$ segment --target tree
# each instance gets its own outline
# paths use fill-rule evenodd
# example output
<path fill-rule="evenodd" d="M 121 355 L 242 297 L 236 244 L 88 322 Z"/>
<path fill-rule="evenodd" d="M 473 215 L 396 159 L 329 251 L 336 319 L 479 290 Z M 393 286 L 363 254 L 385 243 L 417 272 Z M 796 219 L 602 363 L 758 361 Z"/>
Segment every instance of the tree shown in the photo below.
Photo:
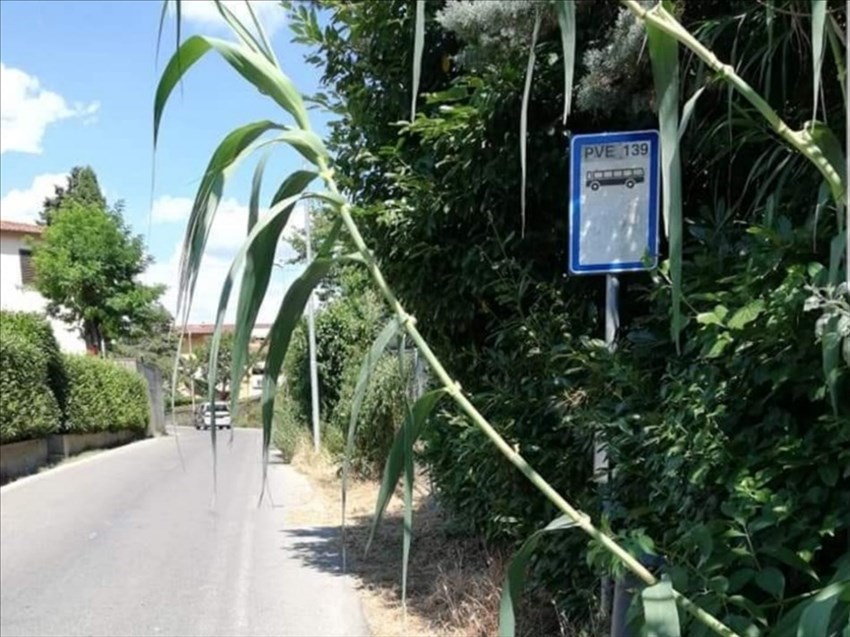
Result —
<path fill-rule="evenodd" d="M 41 241 L 34 245 L 33 258 L 36 274 L 36 288 L 48 301 L 48 315 L 79 326 L 88 349 L 103 353 L 112 340 L 156 324 L 159 316 L 155 303 L 164 290 L 164 286 L 148 286 L 139 282 L 138 278 L 150 261 L 140 236 L 133 236 L 120 214 L 120 207 L 110 211 L 95 203 L 83 204 L 71 197 L 65 199 L 53 213 Z"/>
<path fill-rule="evenodd" d="M 142 321 L 138 321 L 129 326 L 127 333 L 113 342 L 112 353 L 120 357 L 133 358 L 150 364 L 158 368 L 162 376 L 165 387 L 170 387 L 174 363 L 178 345 L 178 334 L 173 328 L 174 323 L 173 318 L 169 311 L 158 302 L 154 302 L 140 312 L 146 315 Z"/>
<path fill-rule="evenodd" d="M 220 398 L 224 399 L 229 396 L 233 343 L 233 332 L 228 332 L 223 334 L 220 342 L 216 370 L 216 389 Z M 209 367 L 207 363 L 209 359 L 211 342 L 207 340 L 193 352 L 203 384 L 208 388 L 209 378 Z"/>
<path fill-rule="evenodd" d="M 47 197 L 44 202 L 42 211 L 40 215 L 40 222 L 45 225 L 51 225 L 55 212 L 67 201 L 75 201 L 83 205 L 91 205 L 103 209 L 108 205 L 100 189 L 96 174 L 90 166 L 74 166 L 68 178 L 66 187 L 58 186 L 54 187 L 55 192 L 53 197 Z"/>

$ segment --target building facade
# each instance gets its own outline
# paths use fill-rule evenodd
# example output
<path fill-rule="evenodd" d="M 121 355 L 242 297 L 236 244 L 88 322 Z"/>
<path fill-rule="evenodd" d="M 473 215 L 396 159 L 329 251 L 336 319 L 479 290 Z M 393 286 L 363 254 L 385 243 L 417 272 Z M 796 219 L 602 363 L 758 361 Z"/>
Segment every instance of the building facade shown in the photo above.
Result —
<path fill-rule="evenodd" d="M 207 323 L 201 324 L 188 324 L 185 328 L 181 345 L 181 356 L 192 356 L 212 337 L 215 325 Z M 244 398 L 259 396 L 262 392 L 262 384 L 264 369 L 264 360 L 256 360 L 240 385 L 240 396 Z M 252 355 L 259 351 L 268 335 L 271 324 L 256 324 L 252 331 L 249 346 L 249 351 Z M 226 333 L 233 333 L 235 326 L 231 324 L 224 324 L 221 329 Z"/>
<path fill-rule="evenodd" d="M 0 309 L 45 314 L 47 302 L 34 288 L 34 271 L 32 263 L 32 244 L 40 239 L 43 228 L 37 225 L 0 220 Z M 77 326 L 73 326 L 54 319 L 48 318 L 60 348 L 63 352 L 80 354 L 86 352 L 86 348 Z"/>

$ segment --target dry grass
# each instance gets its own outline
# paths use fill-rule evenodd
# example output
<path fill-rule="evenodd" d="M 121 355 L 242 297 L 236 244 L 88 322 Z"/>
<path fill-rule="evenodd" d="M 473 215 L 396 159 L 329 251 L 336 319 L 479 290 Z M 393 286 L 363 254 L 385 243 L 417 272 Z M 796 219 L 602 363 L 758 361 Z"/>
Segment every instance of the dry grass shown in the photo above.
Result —
<path fill-rule="evenodd" d="M 393 497 L 368 556 L 363 555 L 370 530 L 379 484 L 369 481 L 354 481 L 347 491 L 348 526 L 345 541 L 348 572 L 354 577 L 360 590 L 365 614 L 374 637 L 396 637 L 400 635 L 438 635 L 448 637 L 483 637 L 497 634 L 500 593 L 506 565 L 505 556 L 472 539 L 451 537 L 446 534 L 443 516 L 435 505 L 426 487 L 427 479 L 422 475 L 415 491 L 414 535 L 409 573 L 407 610 L 406 617 L 401 605 L 402 503 L 398 497 Z M 293 524 L 333 526 L 339 524 L 341 507 L 340 482 L 337 469 L 329 457 L 302 448 L 293 460 L 293 466 L 308 477 L 319 495 L 306 507 L 299 510 L 289 522 Z M 525 635 L 569 635 L 570 631 L 560 624 L 552 605 L 541 604 L 521 609 L 522 622 L 519 627 Z"/>

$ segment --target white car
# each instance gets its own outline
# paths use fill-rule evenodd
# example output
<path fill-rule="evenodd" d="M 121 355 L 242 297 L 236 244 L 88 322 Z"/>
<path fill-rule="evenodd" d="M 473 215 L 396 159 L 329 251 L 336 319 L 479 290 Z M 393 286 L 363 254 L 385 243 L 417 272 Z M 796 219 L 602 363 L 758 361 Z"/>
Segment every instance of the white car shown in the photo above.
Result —
<path fill-rule="evenodd" d="M 217 402 L 213 404 L 209 403 L 202 403 L 198 408 L 195 421 L 195 428 L 198 430 L 203 429 L 205 430 L 211 428 L 213 424 L 213 410 L 215 413 L 215 426 L 219 429 L 223 428 L 228 429 L 232 427 L 231 418 L 228 403 L 224 402 Z"/>

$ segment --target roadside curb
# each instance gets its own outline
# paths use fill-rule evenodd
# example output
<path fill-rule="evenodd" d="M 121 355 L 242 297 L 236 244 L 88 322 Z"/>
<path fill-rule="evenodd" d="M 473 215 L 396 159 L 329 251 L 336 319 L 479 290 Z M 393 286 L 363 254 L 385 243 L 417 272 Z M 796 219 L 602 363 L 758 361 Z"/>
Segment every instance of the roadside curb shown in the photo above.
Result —
<path fill-rule="evenodd" d="M 5 494 L 18 488 L 71 469 L 109 457 L 114 457 L 138 448 L 144 445 L 151 445 L 157 441 L 168 440 L 170 436 L 157 436 L 143 439 L 110 449 L 104 449 L 93 455 L 76 459 L 72 456 L 55 467 L 45 469 L 39 472 L 18 478 L 0 488 L 0 494 Z"/>

